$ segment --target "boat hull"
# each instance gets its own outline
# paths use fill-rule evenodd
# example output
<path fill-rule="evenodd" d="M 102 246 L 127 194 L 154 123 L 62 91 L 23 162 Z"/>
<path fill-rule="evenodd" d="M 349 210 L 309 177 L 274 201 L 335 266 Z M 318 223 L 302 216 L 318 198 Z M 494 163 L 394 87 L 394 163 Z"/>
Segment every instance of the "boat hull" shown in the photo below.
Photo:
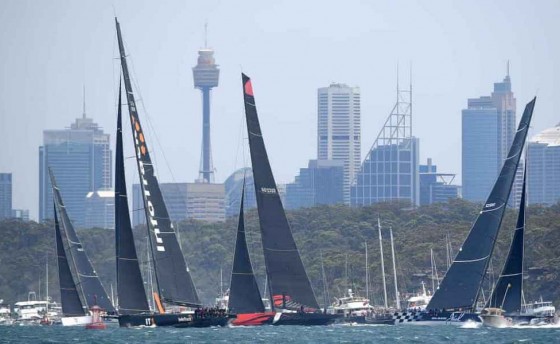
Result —
<path fill-rule="evenodd" d="M 253 313 L 237 314 L 237 317 L 230 323 L 234 326 L 258 326 L 268 324 L 272 324 L 273 318 L 276 313 L 272 312 L 266 312 L 262 313 Z"/>
<path fill-rule="evenodd" d="M 336 323 L 354 323 L 358 324 L 379 325 L 394 325 L 395 323 L 392 314 L 380 314 L 373 316 L 367 316 L 363 315 L 359 316 L 347 316 L 336 319 Z"/>
<path fill-rule="evenodd" d="M 457 326 L 463 325 L 468 322 L 475 323 L 483 323 L 478 313 L 462 312 L 441 312 L 411 311 L 406 311 L 404 312 L 395 312 L 393 315 L 393 321 L 395 325 L 459 325 Z"/>
<path fill-rule="evenodd" d="M 82 326 L 87 325 L 92 323 L 92 318 L 89 314 L 85 316 L 65 317 L 61 317 L 61 322 L 63 326 Z"/>
<path fill-rule="evenodd" d="M 334 323 L 340 316 L 331 314 L 317 313 L 275 313 L 272 323 L 274 325 L 290 325 L 311 326 L 315 326 L 328 325 Z"/>
<path fill-rule="evenodd" d="M 222 316 L 199 318 L 195 318 L 193 314 L 178 313 L 176 314 L 145 314 L 121 315 L 118 319 L 120 327 L 133 327 L 146 326 L 150 327 L 154 326 L 161 327 L 171 326 L 178 327 L 201 327 L 222 326 L 226 326 L 231 316 Z"/>

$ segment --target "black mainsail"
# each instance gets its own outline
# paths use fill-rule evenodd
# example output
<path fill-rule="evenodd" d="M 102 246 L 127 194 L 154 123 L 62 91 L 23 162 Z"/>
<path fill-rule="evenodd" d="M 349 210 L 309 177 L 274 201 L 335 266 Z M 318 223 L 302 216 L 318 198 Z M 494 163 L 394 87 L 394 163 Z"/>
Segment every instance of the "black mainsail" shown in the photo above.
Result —
<path fill-rule="evenodd" d="M 526 190 L 526 169 L 523 181 L 522 193 L 518 216 L 516 226 L 510 248 L 502 271 L 487 303 L 486 307 L 495 307 L 502 308 L 508 314 L 520 314 L 522 305 L 523 279 L 524 236 L 525 224 Z"/>
<path fill-rule="evenodd" d="M 319 307 L 293 237 L 276 185 L 267 154 L 260 126 L 250 78 L 242 73 L 242 80 L 246 118 L 257 203 L 266 268 L 269 284 L 269 288 L 274 308 L 289 308 L 294 309 L 302 306 L 317 309 Z"/>
<path fill-rule="evenodd" d="M 57 255 L 57 260 L 61 303 L 63 316 L 84 316 L 85 312 L 81 301 L 73 278 L 64 247 L 60 230 L 56 208 L 56 205 L 54 208 L 55 231 Z"/>
<path fill-rule="evenodd" d="M 119 92 L 116 141 L 115 184 L 115 225 L 117 280 L 117 292 L 119 303 L 119 314 L 133 314 L 149 312 L 150 311 L 145 292 L 144 286 L 137 256 L 129 213 L 124 163 L 122 132 L 122 119 L 121 86 L 119 83 Z"/>
<path fill-rule="evenodd" d="M 139 118 L 128 69 L 119 21 L 115 18 L 121 63 L 128 105 L 140 180 L 152 254 L 160 300 L 172 304 L 197 307 L 201 305 L 197 292 L 188 269 L 175 232 L 170 220 L 155 173 Z"/>
<path fill-rule="evenodd" d="M 232 276 L 230 287 L 228 306 L 230 312 L 239 314 L 250 313 L 263 313 L 265 310 L 254 274 L 248 250 L 246 239 L 244 221 L 244 206 L 245 178 L 243 183 L 240 207 L 235 250 L 233 263 Z"/>
<path fill-rule="evenodd" d="M 526 105 L 526 106 L 507 157 L 495 184 L 467 237 L 441 283 L 427 306 L 427 309 L 445 309 L 449 310 L 460 309 L 474 309 L 489 261 L 492 254 L 514 180 L 531 121 L 536 98 Z"/>
<path fill-rule="evenodd" d="M 49 169 L 50 178 L 53 189 L 53 195 L 56 209 L 60 217 L 60 221 L 62 232 L 64 232 L 68 243 L 68 249 L 73 262 L 74 268 L 82 294 L 83 300 L 89 309 L 96 304 L 110 314 L 116 312 L 96 272 L 93 268 L 91 263 L 81 243 L 67 214 L 66 209 L 61 196 L 60 191 L 56 183 L 55 178 L 51 170 Z"/>

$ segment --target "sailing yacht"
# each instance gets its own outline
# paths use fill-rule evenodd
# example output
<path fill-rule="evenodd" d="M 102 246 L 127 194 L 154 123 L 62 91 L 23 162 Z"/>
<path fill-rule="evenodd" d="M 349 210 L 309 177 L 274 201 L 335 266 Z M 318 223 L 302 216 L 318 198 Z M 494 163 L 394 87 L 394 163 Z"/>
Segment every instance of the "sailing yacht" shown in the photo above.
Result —
<path fill-rule="evenodd" d="M 535 97 L 526 106 L 507 157 L 505 160 L 499 175 L 488 197 L 462 246 L 439 286 L 434 293 L 424 311 L 413 311 L 395 312 L 393 316 L 395 324 L 461 324 L 468 321 L 480 323 L 481 320 L 475 308 L 481 287 L 495 244 L 507 204 L 529 128 L 536 99 Z"/>
<path fill-rule="evenodd" d="M 272 324 L 277 325 L 324 325 L 332 323 L 338 316 L 323 313 L 318 304 L 293 237 L 277 188 L 268 158 L 259 122 L 251 80 L 248 76 L 242 73 L 242 83 L 247 126 L 257 204 L 266 271 L 268 279 L 268 287 L 272 302 L 272 308 L 275 313 Z"/>
<path fill-rule="evenodd" d="M 524 237 L 526 213 L 526 169 L 523 181 L 522 193 L 516 226 L 508 254 L 501 274 L 498 279 L 490 297 L 481 313 L 481 317 L 484 325 L 492 327 L 508 327 L 514 325 L 519 325 L 541 323 L 550 323 L 554 322 L 555 309 L 551 302 L 547 305 L 550 307 L 547 311 L 541 312 L 534 312 L 535 308 L 529 308 L 522 304 L 523 294 L 523 272 L 524 250 Z M 544 304 L 541 299 L 541 303 L 537 307 Z"/>
<path fill-rule="evenodd" d="M 61 298 L 62 312 L 61 322 L 63 326 L 78 326 L 87 324 L 91 322 L 91 317 L 85 309 L 84 305 L 94 305 L 97 299 L 103 306 L 105 311 L 114 312 L 114 308 L 109 301 L 108 297 L 79 240 L 76 234 L 68 216 L 58 187 L 51 169 L 49 173 L 53 190 L 54 206 L 55 232 L 59 281 Z M 67 239 L 68 245 L 67 245 L 73 267 L 76 272 L 78 282 L 74 279 L 67 256 L 63 238 Z"/>
<path fill-rule="evenodd" d="M 149 312 L 135 250 L 126 200 L 126 190 L 124 178 L 124 166 L 122 148 L 122 131 L 119 114 L 117 134 L 121 143 L 117 148 L 117 165 L 118 171 L 116 184 L 120 202 L 115 202 L 117 220 L 116 224 L 117 254 L 118 293 L 119 303 L 122 305 L 126 297 L 132 297 L 129 304 L 119 317 L 119 326 L 160 326 L 193 327 L 225 326 L 231 317 L 223 310 L 215 309 L 203 310 L 199 297 L 179 244 L 177 236 L 170 219 L 155 172 L 139 117 L 128 69 L 126 56 L 119 21 L 115 18 L 120 57 L 139 176 L 149 238 L 151 256 L 156 278 L 157 291 L 153 294 L 158 313 Z"/>
<path fill-rule="evenodd" d="M 229 311 L 236 314 L 236 319 L 232 321 L 232 325 L 241 326 L 248 326 L 261 325 L 271 323 L 275 313 L 266 311 L 253 270 L 248 250 L 245 233 L 244 216 L 244 205 L 245 179 L 244 179 L 242 188 L 239 217 L 234 255 L 231 282 L 229 293 L 228 303 Z"/>

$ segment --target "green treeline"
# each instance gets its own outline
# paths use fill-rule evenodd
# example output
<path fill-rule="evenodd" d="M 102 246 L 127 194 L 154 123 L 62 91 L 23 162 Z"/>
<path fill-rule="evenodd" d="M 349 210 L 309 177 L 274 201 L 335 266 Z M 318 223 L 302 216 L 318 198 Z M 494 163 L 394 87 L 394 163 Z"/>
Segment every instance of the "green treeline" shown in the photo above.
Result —
<path fill-rule="evenodd" d="M 383 229 L 383 244 L 389 303 L 395 302 L 389 228 L 393 228 L 399 292 L 418 292 L 423 281 L 430 290 L 432 285 L 429 249 L 433 249 L 440 280 L 446 271 L 446 235 L 450 238 L 452 249 L 456 253 L 467 234 L 479 210 L 479 206 L 462 200 L 453 200 L 449 202 L 412 209 L 400 203 L 383 203 L 368 207 L 325 206 L 291 211 L 287 215 L 319 304 L 324 304 L 324 287 L 321 272 L 321 257 L 322 253 L 330 304 L 335 296 L 342 296 L 348 287 L 360 294 L 365 294 L 365 241 L 368 245 L 370 299 L 376 304 L 383 304 L 377 221 L 379 215 Z M 9 304 L 26 299 L 28 291 L 34 291 L 44 298 L 47 260 L 49 265 L 49 295 L 56 301 L 59 297 L 53 224 L 7 220 L 0 223 L 0 228 L 3 238 L 0 242 L 0 298 Z M 209 224 L 190 220 L 176 224 L 185 257 L 203 303 L 211 304 L 220 291 L 220 268 L 223 272 L 224 290 L 229 286 L 237 219 L 232 218 L 224 223 Z M 525 297 L 528 302 L 542 297 L 560 306 L 560 203 L 550 207 L 533 206 L 528 208 L 525 242 Z M 109 295 L 112 284 L 116 294 L 114 231 L 102 229 L 84 229 L 77 232 Z M 499 275 L 513 233 L 517 212 L 511 208 L 506 214 L 495 250 L 488 277 L 484 286 L 486 296 L 493 279 Z M 264 264 L 256 209 L 245 212 L 247 238 L 253 264 L 262 293 L 265 285 Z M 146 273 L 146 227 L 140 226 L 135 229 L 137 251 Z"/>

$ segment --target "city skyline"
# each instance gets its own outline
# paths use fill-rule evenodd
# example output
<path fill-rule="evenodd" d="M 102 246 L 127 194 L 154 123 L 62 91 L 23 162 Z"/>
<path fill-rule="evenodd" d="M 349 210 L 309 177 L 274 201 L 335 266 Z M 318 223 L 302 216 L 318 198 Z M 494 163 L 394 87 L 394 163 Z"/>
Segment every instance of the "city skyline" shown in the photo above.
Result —
<path fill-rule="evenodd" d="M 9 148 L 0 155 L 0 171 L 12 173 L 15 193 L 13 208 L 31 209 L 31 217 L 37 219 L 38 180 L 37 151 L 43 130 L 61 128 L 78 116 L 81 108 L 81 86 L 85 83 L 88 89 L 88 107 L 90 115 L 108 133 L 114 135 L 116 90 L 118 83 L 113 16 L 116 12 L 121 19 L 134 70 L 148 113 L 140 113 L 154 128 L 148 134 L 156 160 L 158 174 L 162 182 L 195 180 L 199 172 L 201 111 L 200 93 L 192 88 L 191 66 L 196 62 L 196 53 L 203 45 L 204 22 L 209 21 L 208 45 L 215 49 L 222 75 L 213 104 L 213 157 L 217 181 L 223 182 L 231 172 L 246 165 L 248 155 L 243 153 L 242 103 L 239 76 L 241 69 L 253 76 L 259 99 L 263 131 L 270 142 L 268 146 L 272 167 L 279 182 L 288 183 L 316 152 L 316 88 L 334 81 L 360 87 L 362 96 L 362 161 L 394 101 L 396 65 L 407 66 L 411 61 L 415 96 L 415 135 L 422 140 L 421 161 L 430 155 L 442 170 L 457 173 L 460 181 L 460 117 L 467 98 L 490 93 L 491 84 L 504 75 L 506 62 L 510 59 L 517 100 L 523 105 L 537 93 L 538 99 L 531 136 L 558 123 L 558 106 L 554 101 L 560 72 L 552 68 L 560 53 L 553 33 L 555 20 L 560 13 L 560 4 L 542 1 L 538 15 L 527 2 L 505 7 L 490 2 L 482 13 L 470 1 L 451 4 L 445 2 L 415 3 L 400 6 L 389 3 L 365 4 L 351 1 L 343 6 L 327 5 L 315 20 L 306 14 L 317 10 L 313 5 L 287 1 L 273 6 L 259 2 L 186 4 L 180 2 L 139 6 L 137 2 L 117 1 L 114 11 L 110 1 L 76 3 L 57 1 L 47 5 L 22 1 L 1 3 L 0 63 L 4 68 L 4 81 L 0 86 L 0 144 Z M 125 137 L 125 156 L 132 155 L 130 138 Z M 130 159 L 126 162 L 128 174 L 136 170 Z M 434 136 L 434 120 L 442 129 Z M 333 28 L 328 23 L 335 20 L 341 24 Z M 138 179 L 132 175 L 126 179 L 131 183 Z M 231 16 L 239 15 L 232 26 Z M 248 7 L 254 12 L 243 14 Z"/>

